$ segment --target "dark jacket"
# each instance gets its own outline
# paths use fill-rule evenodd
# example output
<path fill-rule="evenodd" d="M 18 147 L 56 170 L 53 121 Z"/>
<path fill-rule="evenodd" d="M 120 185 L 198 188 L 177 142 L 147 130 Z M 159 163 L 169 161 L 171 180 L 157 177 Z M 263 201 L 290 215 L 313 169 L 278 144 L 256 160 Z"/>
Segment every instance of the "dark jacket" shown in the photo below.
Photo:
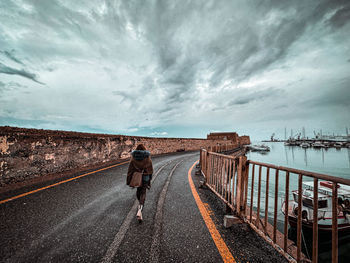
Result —
<path fill-rule="evenodd" d="M 131 153 L 132 157 L 130 162 L 129 165 L 127 176 L 127 185 L 129 185 L 133 174 L 135 171 L 140 172 L 144 171 L 143 174 L 152 176 L 153 172 L 153 167 L 152 162 L 150 157 L 150 153 L 149 151 L 141 150 L 136 150 Z"/>

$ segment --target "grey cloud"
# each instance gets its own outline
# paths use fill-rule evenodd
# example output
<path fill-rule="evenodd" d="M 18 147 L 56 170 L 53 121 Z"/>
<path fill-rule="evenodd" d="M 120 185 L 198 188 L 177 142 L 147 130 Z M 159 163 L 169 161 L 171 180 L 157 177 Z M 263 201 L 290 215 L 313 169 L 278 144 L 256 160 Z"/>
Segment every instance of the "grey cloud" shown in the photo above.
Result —
<path fill-rule="evenodd" d="M 120 4 L 123 15 L 120 19 L 132 22 L 136 28 L 142 28 L 145 38 L 153 44 L 159 63 L 159 69 L 163 75 L 163 82 L 168 92 L 169 102 L 180 99 L 173 91 L 191 92 L 196 77 L 201 71 L 201 65 L 206 65 L 212 72 L 209 85 L 216 87 L 229 78 L 238 82 L 265 70 L 269 66 L 284 58 L 288 53 L 289 47 L 298 40 L 305 31 L 307 27 L 318 22 L 331 10 L 335 10 L 344 5 L 345 1 L 317 1 L 311 2 L 299 1 L 295 2 L 283 1 L 238 1 L 234 3 L 230 1 L 207 1 L 205 5 L 194 2 L 175 2 L 171 4 L 164 1 L 157 1 L 151 4 L 140 5 L 138 1 L 127 1 Z M 261 26 L 257 24 L 275 13 L 279 15 L 274 23 Z M 239 5 L 241 14 L 237 16 L 235 11 Z M 211 22 L 203 25 L 203 19 Z M 185 40 L 182 34 L 188 34 Z M 167 83 L 171 86 L 167 89 Z M 176 90 L 172 84 L 176 84 Z M 254 9 L 254 13 L 249 12 Z"/>
<path fill-rule="evenodd" d="M 277 110 L 281 109 L 288 108 L 288 105 L 282 104 L 275 106 L 273 109 Z"/>
<path fill-rule="evenodd" d="M 6 88 L 6 84 L 0 81 L 0 94 L 4 93 L 2 92 L 9 90 Z"/>
<path fill-rule="evenodd" d="M 27 86 L 19 84 L 20 83 L 12 82 L 13 81 L 6 83 L 0 81 L 0 92 L 2 91 L 17 90 L 21 88 L 21 89 L 26 88 L 24 89 L 28 88 Z"/>
<path fill-rule="evenodd" d="M 329 19 L 329 23 L 333 26 L 339 28 L 343 26 L 350 21 L 350 2 L 348 1 L 345 6 L 337 10 L 335 14 Z"/>
<path fill-rule="evenodd" d="M 324 88 L 319 90 L 319 93 L 313 94 L 315 95 L 311 98 L 303 102 L 307 105 L 315 107 L 322 107 L 326 108 L 332 106 L 341 106 L 350 107 L 350 88 L 349 90 L 350 82 L 350 78 L 346 78 L 344 79 L 343 79 L 333 83 L 333 85 L 332 89 Z"/>
<path fill-rule="evenodd" d="M 20 70 L 9 67 L 1 63 L 0 64 L 0 73 L 12 75 L 18 75 L 24 77 L 40 84 L 44 84 L 43 83 L 37 80 L 37 75 L 33 73 L 26 71 L 23 69 Z"/>
<path fill-rule="evenodd" d="M 266 98 L 274 97 L 277 98 L 284 94 L 284 90 L 275 88 L 269 88 L 264 90 L 252 92 L 242 90 L 241 92 L 237 92 L 238 94 L 241 93 L 244 95 L 238 95 L 238 97 L 228 103 L 228 106 L 239 105 L 243 105 L 258 100 L 263 100 Z"/>
<path fill-rule="evenodd" d="M 79 57 L 86 52 L 86 46 L 93 46 L 100 45 L 102 37 L 99 32 L 94 26 L 96 21 L 89 20 L 88 12 L 84 14 L 82 11 L 87 10 L 89 6 L 93 9 L 90 3 L 84 3 L 76 1 L 69 6 L 58 1 L 49 2 L 40 0 L 36 1 L 28 1 L 27 4 L 31 6 L 31 13 L 25 12 L 20 3 L 10 0 L 3 4 L 0 2 L 0 16 L 8 19 L 2 19 L 3 26 L 0 30 L 1 35 L 6 35 L 8 29 L 14 32 L 25 29 L 24 33 L 28 31 L 31 33 L 21 35 L 22 41 L 13 40 L 9 36 L 6 45 L 8 49 L 14 47 L 22 52 L 29 54 L 31 61 L 42 63 L 51 59 L 63 58 L 72 59 Z M 89 56 L 95 56 L 97 51 L 92 48 L 89 52 Z M 0 45 L 3 40 L 0 37 Z"/>
<path fill-rule="evenodd" d="M 83 92 L 90 96 L 97 93 L 96 102 L 104 105 L 109 112 L 117 112 L 130 122 L 128 127 L 134 127 L 145 119 L 157 119 L 159 123 L 188 122 L 187 116 L 191 117 L 193 105 L 210 105 L 202 108 L 206 113 L 196 112 L 197 123 L 212 123 L 212 118 L 229 121 L 235 116 L 226 113 L 239 107 L 248 114 L 260 107 L 259 100 L 271 102 L 266 113 L 266 118 L 281 118 L 270 113 L 278 108 L 283 113 L 283 103 L 288 101 L 292 89 L 307 89 L 313 100 L 298 106 L 303 109 L 308 106 L 317 107 L 333 105 L 346 105 L 347 93 L 345 86 L 332 87 L 333 81 L 341 74 L 346 74 L 336 67 L 327 69 L 328 79 L 317 88 L 308 84 L 317 82 L 318 74 L 324 74 L 321 68 L 315 68 L 315 63 L 306 60 L 317 44 L 318 57 L 327 58 L 333 50 L 337 50 L 330 63 L 348 64 L 345 47 L 349 44 L 348 32 L 349 0 L 306 0 L 285 1 L 275 0 L 165 1 L 159 0 L 143 1 L 135 0 L 81 1 L 62 1 L 28 0 L 25 4 L 33 7 L 28 12 L 20 1 L 9 0 L 0 2 L 0 44 L 2 53 L 12 64 L 0 65 L 0 73 L 16 75 L 38 82 L 38 76 L 33 72 L 39 72 L 58 97 L 70 94 L 70 102 L 80 100 L 71 92 L 72 84 L 86 87 Z M 235 87 L 256 80 L 263 85 L 236 90 L 233 94 L 222 88 L 230 83 Z M 82 104 L 75 108 L 77 114 L 90 111 Z M 126 120 L 108 120 L 111 126 L 121 125 Z M 102 69 L 107 73 L 94 77 L 92 73 L 84 80 L 85 75 L 92 72 L 98 72 Z M 103 99 L 120 102 L 109 106 Z M 51 112 L 59 111 L 57 106 L 50 105 Z M 87 126 L 81 125 L 74 128 L 92 130 Z M 58 98 L 63 106 L 68 104 L 64 98 Z M 273 74 L 274 70 L 282 74 L 281 79 Z M 62 82 L 61 73 L 68 77 Z M 213 107 L 215 112 L 205 115 Z M 110 98 L 111 93 L 119 97 Z M 34 108 L 30 114 L 35 116 Z M 13 61 L 19 65 L 13 67 Z M 184 116 L 180 121 L 179 114 Z"/>
<path fill-rule="evenodd" d="M 15 56 L 15 50 L 13 49 L 10 51 L 0 51 L 0 53 L 2 53 L 7 57 L 13 61 L 19 64 L 24 65 L 24 63 Z"/>
<path fill-rule="evenodd" d="M 117 91 L 113 91 L 112 94 L 114 95 L 121 96 L 123 101 L 129 100 L 127 101 L 133 101 L 135 100 L 135 96 L 132 94 L 124 91 L 120 91 L 116 90 Z"/>

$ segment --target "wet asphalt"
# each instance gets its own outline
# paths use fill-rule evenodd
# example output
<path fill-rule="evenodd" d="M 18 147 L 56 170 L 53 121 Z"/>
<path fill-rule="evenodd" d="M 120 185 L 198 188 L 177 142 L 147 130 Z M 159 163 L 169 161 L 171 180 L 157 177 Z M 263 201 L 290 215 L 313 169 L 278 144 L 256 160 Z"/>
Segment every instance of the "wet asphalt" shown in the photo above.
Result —
<path fill-rule="evenodd" d="M 0 205 L 0 262 L 223 262 L 221 257 L 201 216 L 191 192 L 187 177 L 188 170 L 199 157 L 198 153 L 193 152 L 153 157 L 154 170 L 158 172 L 151 188 L 147 193 L 145 206 L 143 212 L 144 221 L 141 225 L 136 221 L 135 198 L 135 190 L 125 185 L 128 164 L 125 164 L 77 179 Z M 246 231 L 241 225 L 228 229 L 223 228 L 224 205 L 208 190 L 197 188 L 201 198 L 213 212 L 211 216 L 224 240 L 237 261 L 252 262 L 286 262 L 283 258 L 252 231 Z M 197 186 L 201 178 L 192 172 L 193 181 Z M 10 194 L 0 195 L 0 201 Z M 23 191 L 29 190 L 23 187 Z"/>

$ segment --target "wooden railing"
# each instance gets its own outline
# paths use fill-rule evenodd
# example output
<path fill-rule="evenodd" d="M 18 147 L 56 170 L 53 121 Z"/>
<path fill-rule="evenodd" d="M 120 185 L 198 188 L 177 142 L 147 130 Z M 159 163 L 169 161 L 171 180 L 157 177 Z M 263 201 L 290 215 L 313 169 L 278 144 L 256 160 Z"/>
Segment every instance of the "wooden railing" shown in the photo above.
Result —
<path fill-rule="evenodd" d="M 309 261 L 318 262 L 318 225 L 322 217 L 318 209 L 319 181 L 324 180 L 331 182 L 332 214 L 332 227 L 330 231 L 332 235 L 332 262 L 338 262 L 338 190 L 339 184 L 350 185 L 350 180 L 317 173 L 247 160 L 244 155 L 230 156 L 208 151 L 203 149 L 200 153 L 201 172 L 205 179 L 206 185 L 230 208 L 268 242 L 290 261 L 305 262 Z M 313 200 L 311 204 L 312 215 L 305 214 L 303 207 L 303 192 L 302 181 L 312 181 L 313 191 Z M 303 230 L 308 224 L 312 230 L 312 253 L 308 253 L 303 234 Z M 297 232 L 296 244 L 288 238 L 288 225 L 293 218 Z M 295 187 L 293 192 L 297 198 L 294 209 L 290 209 L 291 192 L 289 187 Z M 269 216 L 269 211 L 273 210 L 273 216 Z M 282 210 L 284 215 L 277 216 Z M 273 204 L 270 208 L 269 204 Z"/>
<path fill-rule="evenodd" d="M 236 144 L 224 144 L 222 145 L 209 146 L 207 149 L 204 149 L 207 151 L 219 153 L 229 151 L 235 150 L 236 149 L 240 147 Z"/>
<path fill-rule="evenodd" d="M 205 178 L 207 186 L 223 200 L 231 209 L 235 210 L 240 211 L 240 203 L 242 199 L 237 200 L 238 197 L 241 198 L 241 195 L 236 193 L 243 189 L 241 180 L 243 177 L 240 173 L 244 170 L 240 167 L 237 167 L 240 162 L 235 156 L 230 156 L 213 152 L 209 152 L 205 150 L 201 150 L 200 158 L 201 170 L 202 174 Z M 243 155 L 237 158 L 245 158 Z M 240 180 L 238 183 L 238 179 Z"/>

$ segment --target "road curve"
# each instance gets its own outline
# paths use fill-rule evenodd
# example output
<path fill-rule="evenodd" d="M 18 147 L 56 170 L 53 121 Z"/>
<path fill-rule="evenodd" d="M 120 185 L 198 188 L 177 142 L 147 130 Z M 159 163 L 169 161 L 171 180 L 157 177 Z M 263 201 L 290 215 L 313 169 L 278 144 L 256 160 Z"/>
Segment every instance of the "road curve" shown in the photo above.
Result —
<path fill-rule="evenodd" d="M 162 156 L 153 158 L 155 177 L 150 191 L 148 191 L 144 210 L 144 223 L 139 224 L 136 219 L 135 190 L 125 186 L 127 164 L 122 165 L 101 171 L 4 203 L 0 205 L 0 250 L 1 262 L 158 262 L 179 261 L 183 262 L 206 261 L 220 261 L 221 258 L 209 234 L 193 199 L 187 179 L 187 171 L 198 157 L 198 153 L 183 153 L 174 155 Z"/>
<path fill-rule="evenodd" d="M 201 176 L 195 176 L 191 168 L 199 157 L 199 153 L 191 152 L 153 157 L 154 173 L 151 191 L 147 191 L 146 203 L 143 212 L 144 222 L 140 225 L 136 219 L 137 201 L 135 195 L 136 190 L 125 185 L 128 163 L 122 163 L 113 167 L 79 175 L 75 180 L 66 179 L 32 187 L 26 187 L 10 193 L 0 194 L 0 262 L 99 262 L 103 263 L 118 262 L 217 262 L 287 262 L 284 258 L 262 240 L 255 232 L 249 231 L 242 225 L 236 225 L 228 229 L 222 226 L 225 206 L 209 189 L 197 189 Z"/>

